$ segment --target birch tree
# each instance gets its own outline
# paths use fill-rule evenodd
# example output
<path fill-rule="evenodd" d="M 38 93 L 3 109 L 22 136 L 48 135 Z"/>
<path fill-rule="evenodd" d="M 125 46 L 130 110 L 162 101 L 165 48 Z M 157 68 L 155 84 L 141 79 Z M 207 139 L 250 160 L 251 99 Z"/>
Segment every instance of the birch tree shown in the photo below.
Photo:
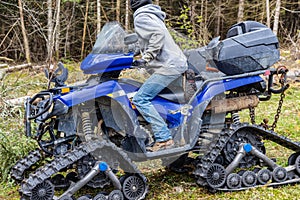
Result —
<path fill-rule="evenodd" d="M 270 4 L 269 0 L 266 0 L 266 14 L 267 22 L 266 22 L 268 27 L 270 28 Z"/>
<path fill-rule="evenodd" d="M 243 21 L 244 15 L 244 7 L 245 3 L 244 0 L 239 0 L 238 15 L 237 23 L 238 22 L 239 22 Z"/>
<path fill-rule="evenodd" d="M 18 0 L 19 11 L 20 15 L 21 27 L 23 38 L 24 47 L 25 51 L 25 55 L 27 63 L 31 63 L 30 52 L 29 48 L 29 44 L 27 35 L 24 21 L 23 8 L 22 0 Z"/>
<path fill-rule="evenodd" d="M 47 49 L 47 59 L 49 62 L 52 58 L 53 46 L 53 15 L 52 4 L 52 0 L 47 0 L 47 32 L 47 45 L 46 43 Z"/>
<path fill-rule="evenodd" d="M 83 59 L 84 55 L 84 50 L 85 40 L 86 34 L 87 24 L 88 14 L 89 4 L 89 0 L 87 0 L 86 3 L 86 7 L 84 21 L 84 27 L 82 39 L 81 55 L 81 59 Z"/>
<path fill-rule="evenodd" d="M 99 33 L 101 29 L 101 0 L 97 0 L 97 33 Z"/>
<path fill-rule="evenodd" d="M 131 0 L 126 0 L 126 4 L 125 17 L 125 29 L 128 30 L 129 30 L 129 22 L 130 24 L 129 17 L 129 11 L 130 13 L 129 5 L 129 1 Z"/>
<path fill-rule="evenodd" d="M 117 0 L 116 3 L 116 21 L 120 22 L 120 8 L 121 2 L 120 1 L 122 0 Z"/>
<path fill-rule="evenodd" d="M 132 13 L 130 9 L 130 0 L 89 0 L 89 8 L 87 22 L 85 19 L 86 12 L 85 12 L 87 0 L 83 1 L 77 0 L 46 0 L 42 1 L 24 0 L 10 0 L 0 1 L 0 53 L 3 58 L 3 56 L 14 59 L 17 62 L 24 61 L 26 54 L 32 63 L 46 60 L 51 61 L 57 56 L 74 59 L 80 59 L 81 53 L 85 53 L 85 49 L 90 50 L 95 42 L 96 34 L 101 28 L 105 21 L 114 21 L 117 19 L 126 30 L 132 29 Z M 292 41 L 296 41 L 299 33 L 300 21 L 299 8 L 299 0 L 282 1 L 276 0 L 249 1 L 243 0 L 187 0 L 183 1 L 175 0 L 153 0 L 153 3 L 161 6 L 163 11 L 167 13 L 166 21 L 169 27 L 176 29 L 183 34 L 188 34 L 187 29 L 179 29 L 178 21 L 184 6 L 188 8 L 184 13 L 189 19 L 185 22 L 190 24 L 190 30 L 194 31 L 195 39 L 202 44 L 207 44 L 211 37 L 219 35 L 224 38 L 229 27 L 235 23 L 246 19 L 253 20 L 264 23 L 273 29 L 285 46 L 291 45 Z M 89 22 L 94 25 L 89 26 Z"/>
<path fill-rule="evenodd" d="M 278 31 L 279 18 L 280 14 L 281 0 L 277 0 L 276 2 L 275 13 L 274 18 L 273 31 L 276 36 Z"/>
<path fill-rule="evenodd" d="M 57 59 L 59 58 L 59 54 L 60 38 L 60 14 L 61 4 L 61 0 L 57 0 L 56 9 L 56 13 L 55 26 L 54 30 L 55 38 L 55 55 Z"/>

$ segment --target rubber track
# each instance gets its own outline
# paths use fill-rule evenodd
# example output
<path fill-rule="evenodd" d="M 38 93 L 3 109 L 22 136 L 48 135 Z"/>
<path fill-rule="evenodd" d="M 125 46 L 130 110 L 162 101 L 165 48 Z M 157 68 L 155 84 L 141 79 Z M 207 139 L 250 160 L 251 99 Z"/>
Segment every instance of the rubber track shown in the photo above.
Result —
<path fill-rule="evenodd" d="M 228 130 L 227 128 L 223 133 L 222 132 L 217 143 L 212 147 L 210 147 L 211 149 L 207 154 L 200 158 L 199 162 L 196 166 L 197 168 L 194 172 L 194 174 L 198 180 L 196 181 L 200 185 L 205 186 L 207 185 L 206 178 L 207 171 L 211 165 L 215 162 L 216 159 L 223 149 L 228 141 L 234 133 L 241 129 L 245 128 L 251 130 L 249 131 L 253 131 L 253 134 L 255 134 L 259 135 L 265 139 L 272 141 L 280 145 L 297 152 L 300 151 L 300 143 L 296 142 L 294 142 L 288 138 L 285 137 L 278 134 L 271 130 L 267 130 L 260 126 L 256 125 L 250 125 L 247 123 L 242 123 L 244 124 L 234 125 L 233 124 L 232 129 Z M 243 190 L 248 188 L 240 188 L 240 190 Z M 222 188 L 217 188 L 217 190 L 222 190 Z M 225 190 L 228 191 L 237 191 L 235 190 Z M 285 183 L 280 183 L 283 184 Z"/>
<path fill-rule="evenodd" d="M 105 141 L 91 141 L 87 143 L 83 143 L 77 147 L 73 150 L 60 157 L 55 158 L 49 163 L 38 169 L 33 173 L 30 174 L 28 179 L 24 180 L 21 184 L 20 190 L 20 194 L 24 195 L 31 198 L 32 191 L 37 185 L 42 183 L 48 179 L 53 175 L 63 169 L 71 165 L 90 153 L 94 152 L 96 150 L 106 147 L 108 147 L 117 152 L 119 156 L 121 156 L 126 163 L 130 170 L 136 173 L 141 175 L 141 174 L 137 167 L 131 161 L 127 154 L 121 150 L 113 144 Z M 145 196 L 147 191 L 146 191 L 144 195 Z"/>
<path fill-rule="evenodd" d="M 200 157 L 200 159 L 197 165 L 196 164 L 196 169 L 193 174 L 195 175 L 198 180 L 197 181 L 198 184 L 202 186 L 206 186 L 207 185 L 206 178 L 207 171 L 209 168 L 215 161 L 222 150 L 225 146 L 228 141 L 235 131 L 229 131 L 228 129 L 224 129 L 226 130 L 220 134 L 219 139 L 215 145 L 214 146 L 210 146 L 210 149 L 207 154 L 202 157 Z"/>
<path fill-rule="evenodd" d="M 221 188 L 216 188 L 215 190 L 226 192 L 230 192 L 241 191 L 246 190 L 250 188 L 252 189 L 253 188 L 268 187 L 272 187 L 284 185 L 298 183 L 296 182 L 300 182 L 300 178 L 296 178 L 282 182 L 279 182 L 269 183 L 266 185 L 257 185 L 250 187 L 243 187 L 235 189 Z"/>
<path fill-rule="evenodd" d="M 20 182 L 24 179 L 24 175 L 25 171 L 29 169 L 35 164 L 41 160 L 42 156 L 40 152 L 41 151 L 37 149 L 37 150 L 29 152 L 29 154 L 25 157 L 18 161 L 12 168 L 10 174 L 13 179 L 18 182 Z"/>
<path fill-rule="evenodd" d="M 254 131 L 255 129 L 255 134 L 257 134 L 261 136 L 265 139 L 270 140 L 276 143 L 281 145 L 282 146 L 297 152 L 300 151 L 300 144 L 299 142 L 295 142 L 284 136 L 278 135 L 278 134 L 271 130 L 266 130 L 262 127 L 257 125 L 244 125 L 244 127 L 248 127 L 253 129 Z"/>

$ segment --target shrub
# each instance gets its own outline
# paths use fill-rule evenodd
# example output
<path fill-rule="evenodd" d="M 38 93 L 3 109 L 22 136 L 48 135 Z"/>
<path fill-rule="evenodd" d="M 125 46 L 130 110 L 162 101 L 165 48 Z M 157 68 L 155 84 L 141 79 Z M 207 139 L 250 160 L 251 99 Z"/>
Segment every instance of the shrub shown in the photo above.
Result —
<path fill-rule="evenodd" d="M 23 120 L 23 113 L 24 113 L 22 108 L 18 106 L 12 107 L 2 102 L 0 106 L 1 111 L 0 116 L 1 114 L 0 125 L 0 161 L 1 159 L 0 166 L 0 182 L 7 181 L 9 178 L 9 173 L 12 166 L 21 158 L 25 156 L 28 152 L 36 147 L 35 143 L 29 138 L 25 137 L 23 127 L 24 129 Z"/>

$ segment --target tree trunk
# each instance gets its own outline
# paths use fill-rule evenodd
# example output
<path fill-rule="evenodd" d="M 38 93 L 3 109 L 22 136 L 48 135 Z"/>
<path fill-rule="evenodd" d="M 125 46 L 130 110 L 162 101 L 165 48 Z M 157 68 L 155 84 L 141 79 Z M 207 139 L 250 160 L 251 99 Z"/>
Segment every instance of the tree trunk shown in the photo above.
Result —
<path fill-rule="evenodd" d="M 219 36 L 220 34 L 221 18 L 221 0 L 218 0 L 217 3 L 216 7 L 217 6 L 216 10 L 217 9 L 216 17 L 217 17 L 215 29 L 215 36 Z"/>
<path fill-rule="evenodd" d="M 82 43 L 81 54 L 81 59 L 83 59 L 84 55 L 84 50 L 85 40 L 86 34 L 87 24 L 88 14 L 89 4 L 89 0 L 87 0 L 86 3 L 86 8 L 84 22 L 84 27 L 82 39 Z"/>
<path fill-rule="evenodd" d="M 270 29 L 270 4 L 269 0 L 266 0 L 266 15 L 267 21 L 267 25 Z"/>
<path fill-rule="evenodd" d="M 70 31 L 72 28 L 72 23 L 74 16 L 76 4 L 76 3 L 74 0 L 71 10 L 72 10 L 71 12 L 71 16 L 69 16 L 69 21 L 66 27 L 65 41 L 64 50 L 64 54 L 65 58 L 66 56 L 70 55 L 70 43 L 71 43 L 69 39 L 71 34 Z"/>
<path fill-rule="evenodd" d="M 204 23 L 203 28 L 204 30 L 203 33 L 204 31 L 203 36 L 203 44 L 207 44 L 205 43 L 209 41 L 208 21 L 208 0 L 205 0 L 204 4 L 205 4 L 203 12 L 204 12 L 204 16 L 203 25 Z"/>
<path fill-rule="evenodd" d="M 205 0 L 205 13 L 204 22 L 207 27 L 208 17 L 208 0 Z"/>
<path fill-rule="evenodd" d="M 57 0 L 56 11 L 55 29 L 54 33 L 55 35 L 55 55 L 57 60 L 59 59 L 59 55 L 60 51 L 59 53 L 60 39 L 60 11 L 61 5 L 60 7 L 61 1 L 62 0 Z"/>
<path fill-rule="evenodd" d="M 244 0 L 239 0 L 239 5 L 238 14 L 238 18 L 237 22 L 239 22 L 243 21 L 244 13 Z"/>
<path fill-rule="evenodd" d="M 51 62 L 53 54 L 53 15 L 52 4 L 52 0 L 47 0 L 47 10 L 48 14 L 47 21 L 47 45 L 46 43 L 47 49 L 47 60 Z"/>
<path fill-rule="evenodd" d="M 130 24 L 129 19 L 130 19 L 129 16 L 130 9 L 129 8 L 129 0 L 126 0 L 126 4 L 125 17 L 125 29 L 128 30 L 129 30 L 129 22 Z"/>
<path fill-rule="evenodd" d="M 196 4 L 195 0 L 192 0 L 191 3 L 191 7 L 190 18 L 192 23 L 193 35 L 192 35 L 195 39 L 196 35 L 195 36 L 196 31 Z"/>
<path fill-rule="evenodd" d="M 155 4 L 158 5 L 159 5 L 159 0 L 155 0 Z"/>
<path fill-rule="evenodd" d="M 278 31 L 279 18 L 280 14 L 281 0 L 277 0 L 276 3 L 275 14 L 274 19 L 273 32 L 276 36 Z"/>
<path fill-rule="evenodd" d="M 120 22 L 120 7 L 121 3 L 120 0 L 117 0 L 116 3 L 116 21 Z"/>
<path fill-rule="evenodd" d="M 101 0 L 97 0 L 97 33 L 99 33 L 101 29 Z"/>
<path fill-rule="evenodd" d="M 29 48 L 29 44 L 26 31 L 25 24 L 24 24 L 23 7 L 22 0 L 18 0 L 18 3 L 20 15 L 21 27 L 23 38 L 24 45 L 25 51 L 25 55 L 27 63 L 31 63 L 30 52 Z"/>

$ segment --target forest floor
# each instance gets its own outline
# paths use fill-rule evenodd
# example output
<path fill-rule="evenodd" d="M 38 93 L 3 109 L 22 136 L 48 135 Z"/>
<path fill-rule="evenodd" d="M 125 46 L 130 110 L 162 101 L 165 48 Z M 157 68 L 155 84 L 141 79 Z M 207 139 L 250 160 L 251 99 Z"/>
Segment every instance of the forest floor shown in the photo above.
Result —
<path fill-rule="evenodd" d="M 18 186 L 9 178 L 8 173 L 10 168 L 19 158 L 23 156 L 36 145 L 34 142 L 24 137 L 22 133 L 24 132 L 23 121 L 23 115 L 24 111 L 22 105 L 14 106 L 6 104 L 6 100 L 24 96 L 30 96 L 41 90 L 46 88 L 47 82 L 42 71 L 35 71 L 28 69 L 17 72 L 6 74 L 0 84 L 0 183 L 0 200 L 14 199 L 19 199 Z M 268 200 L 281 199 L 299 199 L 300 193 L 300 184 L 277 187 L 266 187 L 251 189 L 246 191 L 226 193 L 210 193 L 207 189 L 199 187 L 195 182 L 194 176 L 190 173 L 177 174 L 169 171 L 159 165 L 152 167 L 148 164 L 139 166 L 148 179 L 149 187 L 148 199 L 191 199 L 195 200 L 206 199 L 234 199 L 238 200 L 245 199 L 264 199 Z M 291 87 L 286 91 L 286 95 L 278 124 L 276 130 L 280 134 L 290 138 L 295 141 L 300 141 L 300 84 L 297 76 L 297 71 L 300 70 L 300 60 L 292 61 L 287 58 L 280 64 L 285 64 L 290 70 L 290 83 Z M 265 118 L 269 118 L 271 123 L 273 121 L 280 96 L 275 94 L 270 101 L 260 103 L 256 112 L 257 117 L 256 120 L 259 124 Z M 276 158 L 278 163 L 285 165 L 287 164 L 287 159 L 292 152 L 278 145 L 268 141 L 265 141 L 268 156 Z M 81 73 L 78 66 L 68 62 L 67 67 L 71 71 L 68 84 L 88 78 Z M 249 112 L 242 112 L 241 117 L 242 121 L 249 121 Z M 136 73 L 131 76 L 137 76 L 140 74 Z"/>

